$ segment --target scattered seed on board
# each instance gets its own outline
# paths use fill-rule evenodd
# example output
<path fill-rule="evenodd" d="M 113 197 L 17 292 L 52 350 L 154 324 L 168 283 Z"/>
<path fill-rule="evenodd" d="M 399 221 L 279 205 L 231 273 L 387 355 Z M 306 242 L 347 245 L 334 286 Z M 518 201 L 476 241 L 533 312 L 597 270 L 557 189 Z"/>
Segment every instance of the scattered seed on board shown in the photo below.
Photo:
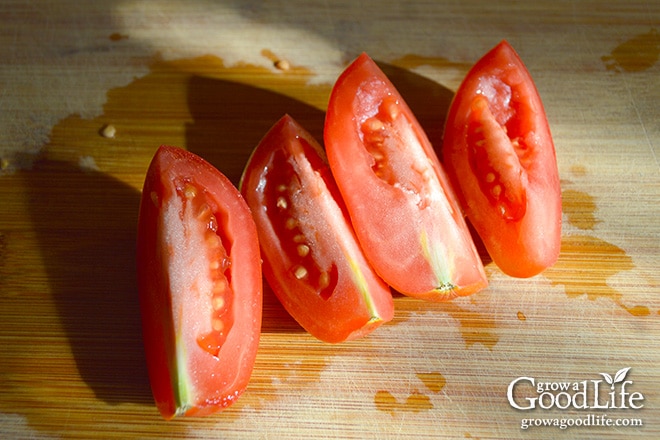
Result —
<path fill-rule="evenodd" d="M 290 69 L 290 64 L 287 60 L 283 59 L 278 59 L 280 60 L 275 61 L 274 65 L 278 70 L 287 71 Z"/>
<path fill-rule="evenodd" d="M 100 132 L 103 137 L 108 138 L 114 138 L 116 134 L 116 129 L 114 125 L 109 124 L 105 125 L 104 125 Z"/>

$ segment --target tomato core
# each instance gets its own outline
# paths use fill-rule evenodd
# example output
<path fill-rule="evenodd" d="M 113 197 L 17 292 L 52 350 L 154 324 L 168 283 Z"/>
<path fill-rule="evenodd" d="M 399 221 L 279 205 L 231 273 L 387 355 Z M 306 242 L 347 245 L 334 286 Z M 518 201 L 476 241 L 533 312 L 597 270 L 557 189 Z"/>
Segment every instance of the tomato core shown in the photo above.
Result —
<path fill-rule="evenodd" d="M 212 355 L 217 357 L 222 346 L 233 324 L 232 302 L 233 296 L 231 285 L 231 261 L 228 256 L 231 244 L 227 237 L 223 237 L 220 232 L 225 229 L 219 223 L 222 219 L 222 213 L 213 213 L 207 194 L 201 189 L 188 179 L 177 179 L 174 183 L 177 196 L 181 204 L 180 217 L 191 220 L 185 223 L 183 234 L 190 239 L 179 242 L 172 242 L 170 246 L 184 245 L 178 252 L 192 259 L 191 270 L 196 271 L 196 279 L 191 288 L 197 290 L 197 294 L 208 300 L 210 314 L 209 318 L 211 331 L 205 332 L 197 336 L 197 342 L 200 347 Z M 192 255 L 200 249 L 195 243 L 205 243 L 206 255 Z M 201 258 L 204 263 L 197 263 L 197 258 Z"/>
<path fill-rule="evenodd" d="M 371 170 L 384 182 L 400 191 L 408 197 L 421 209 L 428 207 L 431 202 L 429 198 L 429 193 L 426 189 L 431 185 L 435 190 L 439 184 L 428 159 L 414 153 L 421 150 L 421 146 L 411 129 L 412 123 L 401 110 L 399 102 L 395 97 L 390 95 L 385 97 L 380 103 L 376 114 L 365 119 L 360 128 L 363 145 L 372 158 Z M 416 149 L 409 146 L 420 146 Z"/>
<path fill-rule="evenodd" d="M 295 172 L 293 165 L 287 160 L 283 151 L 278 150 L 273 153 L 272 167 L 268 170 L 264 188 L 265 200 L 267 204 L 266 211 L 277 236 L 282 242 L 282 248 L 286 251 L 291 270 L 296 279 L 307 281 L 322 299 L 326 300 L 330 298 L 335 289 L 338 278 L 337 268 L 333 263 L 328 270 L 322 269 L 317 262 L 315 256 L 316 250 L 314 244 L 317 238 L 306 235 L 300 224 L 299 219 L 304 213 L 297 210 L 304 210 L 305 206 L 299 206 L 296 202 L 296 196 L 303 191 L 300 181 Z M 305 149 L 305 140 L 299 139 Z"/>

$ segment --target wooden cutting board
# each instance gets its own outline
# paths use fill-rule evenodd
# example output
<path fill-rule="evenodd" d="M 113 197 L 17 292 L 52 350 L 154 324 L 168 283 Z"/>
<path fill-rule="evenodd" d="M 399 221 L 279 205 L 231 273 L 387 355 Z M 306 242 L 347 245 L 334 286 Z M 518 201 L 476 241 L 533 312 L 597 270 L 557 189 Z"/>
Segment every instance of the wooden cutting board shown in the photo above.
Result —
<path fill-rule="evenodd" d="M 659 292 L 660 210 L 660 80 L 660 10 L 656 2 L 536 2 L 532 4 L 477 2 L 366 2 L 334 6 L 321 2 L 292 2 L 197 4 L 163 0 L 155 2 L 114 2 L 84 6 L 68 1 L 37 6 L 10 2 L 1 16 L 3 69 L 0 210 L 0 438 L 210 438 L 283 439 L 346 438 L 373 439 L 426 438 L 658 438 L 660 434 L 660 307 Z M 332 79 L 363 49 L 376 59 L 409 103 L 436 145 L 441 138 L 443 120 L 456 87 L 473 62 L 503 38 L 510 40 L 528 66 L 544 99 L 555 140 L 562 184 L 564 223 L 561 257 L 555 266 L 531 280 L 505 277 L 483 252 L 490 288 L 469 297 L 438 305 L 397 296 L 395 319 L 364 339 L 337 345 L 321 343 L 304 332 L 266 289 L 262 339 L 249 388 L 234 406 L 211 418 L 162 421 L 153 403 L 145 368 L 135 283 L 135 228 L 141 187 L 150 158 L 160 144 L 179 145 L 205 157 L 236 183 L 251 150 L 279 116 L 289 113 L 320 139 Z M 608 408 L 577 408 L 582 385 L 587 397 Z M 532 426 L 543 422 L 572 424 L 569 428 Z M 534 398 L 536 410 L 516 409 Z"/>

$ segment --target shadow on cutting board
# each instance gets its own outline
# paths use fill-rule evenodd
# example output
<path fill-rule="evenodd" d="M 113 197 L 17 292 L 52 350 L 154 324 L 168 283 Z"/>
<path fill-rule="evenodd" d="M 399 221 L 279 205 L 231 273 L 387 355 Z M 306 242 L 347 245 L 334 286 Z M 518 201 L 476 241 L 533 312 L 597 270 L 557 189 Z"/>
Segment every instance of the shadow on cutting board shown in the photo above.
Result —
<path fill-rule="evenodd" d="M 269 129 L 285 114 L 289 114 L 311 133 L 319 143 L 323 143 L 322 134 L 325 112 L 293 98 L 261 88 L 222 79 L 192 75 L 188 82 L 187 97 L 189 110 L 194 120 L 186 125 L 186 145 L 187 149 L 204 158 L 225 174 L 238 187 L 242 171 L 251 153 Z"/>
<path fill-rule="evenodd" d="M 135 271 L 135 243 L 139 193 L 125 184 L 101 172 L 86 170 L 69 163 L 45 160 L 37 163 L 33 170 L 24 172 L 25 185 L 29 192 L 29 207 L 33 223 L 39 242 L 41 257 L 47 271 L 51 292 L 81 377 L 99 399 L 111 404 L 127 402 L 151 404 L 152 400 L 143 351 Z M 48 370 L 46 358 L 44 368 Z"/>

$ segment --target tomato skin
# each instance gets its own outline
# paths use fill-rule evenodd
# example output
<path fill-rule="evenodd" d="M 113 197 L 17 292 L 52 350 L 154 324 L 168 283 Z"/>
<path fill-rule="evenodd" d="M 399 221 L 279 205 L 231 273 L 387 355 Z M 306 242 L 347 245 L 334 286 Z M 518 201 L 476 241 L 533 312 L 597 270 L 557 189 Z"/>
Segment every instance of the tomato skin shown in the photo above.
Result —
<path fill-rule="evenodd" d="M 339 77 L 330 96 L 324 131 L 325 145 L 330 166 L 348 210 L 358 238 L 372 266 L 387 283 L 402 294 L 432 301 L 445 301 L 460 295 L 468 295 L 486 287 L 487 281 L 484 269 L 462 214 L 455 194 L 429 140 L 412 112 L 394 86 L 376 64 L 364 52 Z"/>
<path fill-rule="evenodd" d="M 542 102 L 531 76 L 518 55 L 506 41 L 502 41 L 479 60 L 468 73 L 456 93 L 446 119 L 442 149 L 444 162 L 458 193 L 467 216 L 480 236 L 492 259 L 504 273 L 517 277 L 534 276 L 555 263 L 559 254 L 561 238 L 561 192 L 554 145 Z"/>
<path fill-rule="evenodd" d="M 355 237 L 325 159 L 323 151 L 317 141 L 289 115 L 285 115 L 272 126 L 252 153 L 241 180 L 240 187 L 251 210 L 257 226 L 262 253 L 264 276 L 283 306 L 302 327 L 319 340 L 331 343 L 337 343 L 365 336 L 393 317 L 394 307 L 390 289 L 373 271 L 367 262 Z"/>
<path fill-rule="evenodd" d="M 142 194 L 138 224 L 137 272 L 145 351 L 153 396 L 161 415 L 167 420 L 180 415 L 195 416 L 208 415 L 231 405 L 247 387 L 254 364 L 261 329 L 262 283 L 259 250 L 256 229 L 248 208 L 239 192 L 223 174 L 201 158 L 183 149 L 161 146 L 155 154 L 146 175 Z"/>

